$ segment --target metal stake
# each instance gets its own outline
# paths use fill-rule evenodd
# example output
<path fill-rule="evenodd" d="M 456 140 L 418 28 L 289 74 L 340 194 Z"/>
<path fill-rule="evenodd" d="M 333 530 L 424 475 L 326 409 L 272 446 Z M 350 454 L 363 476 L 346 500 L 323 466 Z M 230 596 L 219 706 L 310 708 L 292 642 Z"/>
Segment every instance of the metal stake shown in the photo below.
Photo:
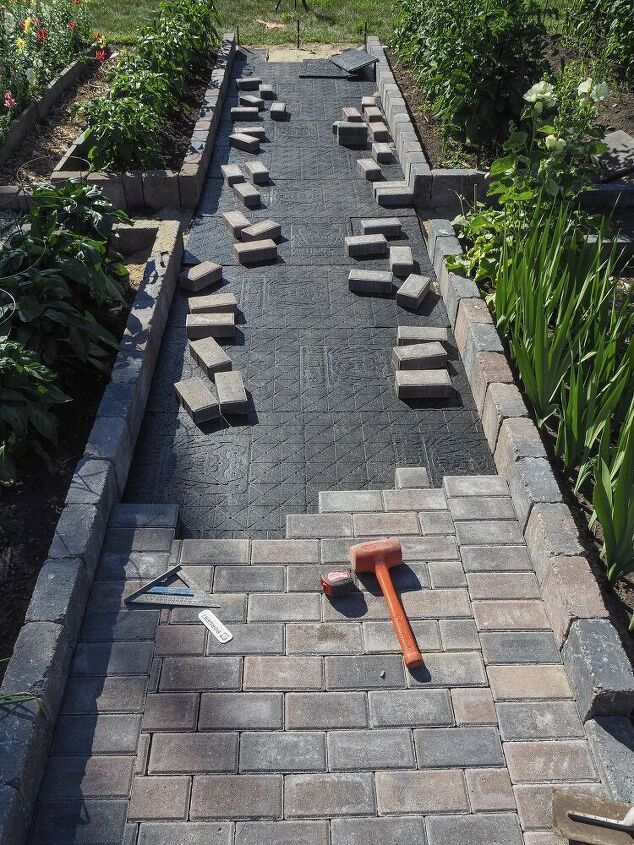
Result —
<path fill-rule="evenodd" d="M 298 18 L 296 22 L 297 32 L 297 36 L 296 41 L 298 51 L 300 48 L 300 21 Z"/>

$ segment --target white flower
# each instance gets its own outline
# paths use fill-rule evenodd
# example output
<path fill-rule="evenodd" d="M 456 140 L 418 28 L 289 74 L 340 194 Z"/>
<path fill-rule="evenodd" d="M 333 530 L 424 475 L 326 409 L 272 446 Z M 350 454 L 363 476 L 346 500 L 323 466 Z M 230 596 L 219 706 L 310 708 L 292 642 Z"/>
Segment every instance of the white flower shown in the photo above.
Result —
<path fill-rule="evenodd" d="M 578 97 L 584 97 L 590 95 L 593 87 L 593 82 L 592 78 L 588 78 L 579 83 L 578 88 Z"/>
<path fill-rule="evenodd" d="M 565 148 L 566 143 L 564 139 L 558 137 L 553 134 L 551 134 L 546 137 L 545 142 L 546 149 L 549 151 L 559 152 Z"/>
<path fill-rule="evenodd" d="M 29 84 L 32 86 L 34 86 L 37 80 L 36 73 L 33 67 L 30 67 L 25 70 L 25 75 Z"/>
<path fill-rule="evenodd" d="M 553 105 L 555 101 L 554 96 L 554 90 L 553 85 L 544 80 L 542 80 L 531 87 L 524 96 L 524 100 L 530 103 L 537 103 L 538 101 L 542 101 L 548 106 Z"/>
<path fill-rule="evenodd" d="M 14 16 L 6 10 L 4 10 L 4 27 L 5 33 L 8 37 L 14 33 L 16 26 L 16 20 Z"/>
<path fill-rule="evenodd" d="M 601 102 L 607 98 L 609 94 L 609 88 L 606 82 L 596 83 L 592 89 L 591 94 L 592 99 L 596 102 Z"/>

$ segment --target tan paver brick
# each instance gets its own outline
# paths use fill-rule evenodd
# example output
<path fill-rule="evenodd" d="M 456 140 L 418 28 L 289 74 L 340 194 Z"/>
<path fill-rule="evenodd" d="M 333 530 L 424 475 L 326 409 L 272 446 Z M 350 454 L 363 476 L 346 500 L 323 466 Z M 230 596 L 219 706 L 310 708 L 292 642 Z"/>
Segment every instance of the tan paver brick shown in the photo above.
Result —
<path fill-rule="evenodd" d="M 508 771 L 504 769 L 467 769 L 465 773 L 468 793 L 473 812 L 500 810 L 516 810 L 515 799 Z"/>
<path fill-rule="evenodd" d="M 149 777 L 138 777 L 134 779 L 128 813 L 130 820 L 183 819 L 187 817 L 191 782 L 191 778 L 184 776 L 174 776 L 168 777 L 153 776 Z"/>
<path fill-rule="evenodd" d="M 322 659 L 318 657 L 273 657 L 248 655 L 244 659 L 244 689 L 322 689 Z"/>
<path fill-rule="evenodd" d="M 539 587 L 536 577 L 531 573 L 498 573 L 475 572 L 467 574 L 467 582 L 470 596 L 472 600 L 491 599 L 540 599 Z"/>
<path fill-rule="evenodd" d="M 550 626 L 542 602 L 538 600 L 478 600 L 473 602 L 473 613 L 479 631 L 514 630 L 548 630 Z"/>
<path fill-rule="evenodd" d="M 487 671 L 492 692 L 495 699 L 502 700 L 556 698 L 571 698 L 572 694 L 566 674 L 562 666 L 556 665 L 492 665 L 487 667 Z"/>
<path fill-rule="evenodd" d="M 451 690 L 451 696 L 457 725 L 478 725 L 497 724 L 497 717 L 492 692 L 488 689 L 465 688 Z"/>
<path fill-rule="evenodd" d="M 462 771 L 458 769 L 389 772 L 377 772 L 375 778 L 378 809 L 380 814 L 401 813 L 421 813 L 461 811 L 468 812 L 468 801 Z"/>
<path fill-rule="evenodd" d="M 353 515 L 354 536 L 384 536 L 413 535 L 420 534 L 420 525 L 415 512 L 407 511 L 408 512 L 372 513 L 361 513 Z M 397 491 L 401 493 L 410 491 Z"/>
<path fill-rule="evenodd" d="M 280 818 L 282 813 L 282 797 L 283 779 L 281 775 L 225 774 L 227 775 L 200 775 L 194 777 L 191 798 L 190 818 L 201 819 Z"/>
<path fill-rule="evenodd" d="M 514 790 L 520 822 L 523 830 L 549 830 L 553 824 L 552 801 L 553 784 L 521 784 L 515 786 Z M 565 786 L 580 792 L 597 795 L 603 793 L 603 787 L 597 783 L 574 783 Z"/>
<path fill-rule="evenodd" d="M 586 740 L 556 740 L 554 741 L 512 742 L 504 743 L 504 750 L 510 775 L 513 783 L 537 783 L 546 781 L 559 782 L 577 781 L 584 778 L 590 780 L 597 776 L 590 755 Z"/>

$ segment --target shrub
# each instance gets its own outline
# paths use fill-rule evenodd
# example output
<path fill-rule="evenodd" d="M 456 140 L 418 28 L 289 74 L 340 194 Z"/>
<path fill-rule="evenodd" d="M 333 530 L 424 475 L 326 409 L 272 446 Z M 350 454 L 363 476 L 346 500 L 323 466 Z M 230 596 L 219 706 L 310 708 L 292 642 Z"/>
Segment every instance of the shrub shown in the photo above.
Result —
<path fill-rule="evenodd" d="M 213 42 L 218 39 L 213 0 L 167 0 L 160 5 L 160 13 L 154 29 L 142 35 L 135 52 L 123 51 L 109 76 L 109 90 L 104 97 L 90 101 L 81 109 L 87 123 L 86 139 L 89 146 L 88 158 L 95 168 L 122 170 L 130 166 L 152 167 L 160 162 L 162 126 L 179 106 L 184 87 L 196 68 L 205 61 Z"/>
<path fill-rule="evenodd" d="M 85 3 L 80 0 L 49 0 L 35 4 L 26 0 L 16 0 L 0 8 L 0 114 L 0 143 L 4 140 L 9 125 L 30 103 L 37 99 L 45 87 L 67 65 L 86 49 L 90 40 Z"/>
<path fill-rule="evenodd" d="M 399 56 L 406 60 L 419 75 L 429 103 L 447 138 L 479 147 L 496 147 L 506 135 L 509 122 L 518 120 L 522 110 L 522 95 L 544 70 L 543 49 L 544 30 L 538 6 L 533 0 L 423 0 L 400 0 L 400 14 L 394 34 L 394 45 Z"/>
<path fill-rule="evenodd" d="M 630 80 L 634 79 L 634 5 L 631 0 L 576 0 L 569 11 L 573 34 L 580 40 L 582 45 L 591 55 L 607 62 L 617 77 Z"/>

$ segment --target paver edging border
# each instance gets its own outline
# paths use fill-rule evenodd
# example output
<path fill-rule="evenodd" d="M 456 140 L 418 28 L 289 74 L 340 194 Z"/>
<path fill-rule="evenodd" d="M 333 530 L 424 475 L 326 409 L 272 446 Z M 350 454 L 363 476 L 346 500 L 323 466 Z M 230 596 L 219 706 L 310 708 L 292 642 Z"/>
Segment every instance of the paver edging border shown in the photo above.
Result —
<path fill-rule="evenodd" d="M 87 174 L 88 183 L 98 184 L 106 196 L 119 208 L 130 210 L 146 208 L 156 211 L 169 207 L 193 210 L 198 204 L 213 151 L 215 139 L 229 83 L 236 50 L 235 33 L 228 32 L 223 35 L 209 81 L 192 134 L 189 149 L 185 156 L 180 170 L 135 170 L 123 173 L 94 171 Z M 52 183 L 85 176 L 86 168 L 77 171 L 72 159 L 85 160 L 84 136 L 82 132 L 56 166 L 51 176 Z"/>
<path fill-rule="evenodd" d="M 139 431 L 170 306 L 176 287 L 184 247 L 181 222 L 174 220 L 137 221 L 132 227 L 116 226 L 115 240 L 133 251 L 146 245 L 152 246 L 142 281 L 131 308 L 113 367 L 110 383 L 106 386 L 82 459 L 77 464 L 47 558 L 41 570 L 0 689 L 0 693 L 31 691 L 41 699 L 42 707 L 31 700 L 15 706 L 0 706 L 0 845 L 20 845 L 26 839 L 59 712 L 72 657 L 113 504 L 121 498 Z"/>
<path fill-rule="evenodd" d="M 419 140 L 402 95 L 379 39 L 370 35 L 366 39 L 366 49 L 379 60 L 376 66 L 376 79 L 383 109 L 395 144 L 398 158 L 408 185 L 414 192 L 415 209 L 434 208 L 460 208 L 460 198 L 465 198 L 468 203 L 472 202 L 476 191 L 479 200 L 486 202 L 487 173 L 476 169 L 431 168 Z M 634 208 L 634 186 L 621 181 L 594 184 L 593 190 L 582 195 L 581 205 L 588 210 L 612 212 L 617 202 L 620 210 Z"/>
<path fill-rule="evenodd" d="M 599 718 L 619 718 L 630 725 L 630 736 L 634 748 L 634 728 L 628 720 L 634 709 L 634 674 L 617 632 L 610 621 L 598 584 L 584 552 L 572 514 L 564 501 L 538 430 L 530 418 L 489 311 L 473 281 L 459 276 L 448 269 L 446 259 L 464 252 L 449 220 L 431 219 L 424 226 L 428 251 L 438 279 L 437 286 L 443 300 L 489 446 L 499 474 L 506 480 L 540 587 L 541 594 L 575 697 L 583 723 Z M 623 793 L 618 794 L 614 785 L 620 780 L 603 783 L 615 799 L 630 800 Z M 621 770 L 631 762 L 621 754 L 614 754 L 613 766 Z M 592 746 L 594 735 L 591 731 L 587 736 Z M 619 749 L 618 743 L 612 743 L 608 748 Z M 608 751 L 603 747 L 600 752 L 604 758 Z"/>
<path fill-rule="evenodd" d="M 94 44 L 88 54 L 83 57 L 78 58 L 60 72 L 47 86 L 39 98 L 28 106 L 10 125 L 4 142 L 0 148 L 0 164 L 4 163 L 20 145 L 34 126 L 46 117 L 51 108 L 64 92 L 82 76 L 94 61 Z M 8 210 L 27 210 L 30 206 L 29 198 L 20 185 L 0 185 L 0 208 Z"/>

